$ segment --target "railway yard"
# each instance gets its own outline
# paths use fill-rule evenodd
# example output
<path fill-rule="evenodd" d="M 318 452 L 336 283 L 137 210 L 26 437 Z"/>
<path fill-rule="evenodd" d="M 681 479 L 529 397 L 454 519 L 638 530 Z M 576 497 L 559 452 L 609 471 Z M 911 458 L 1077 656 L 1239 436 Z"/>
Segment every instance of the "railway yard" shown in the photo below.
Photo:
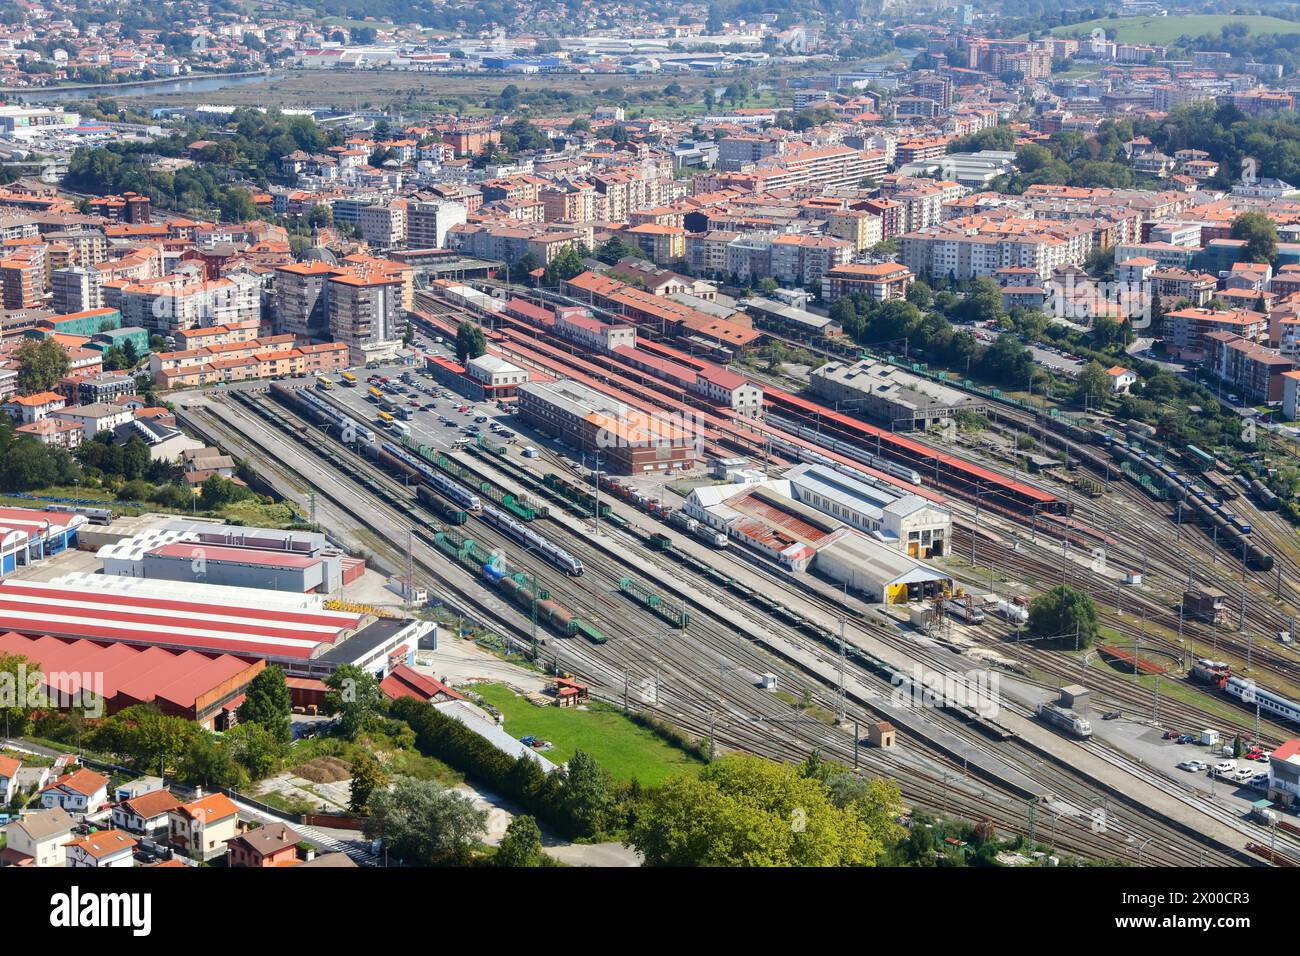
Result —
<path fill-rule="evenodd" d="M 927 559 L 966 601 L 919 631 L 904 604 L 879 602 L 814 570 L 789 567 L 735 540 L 720 548 L 672 517 L 693 489 L 715 487 L 701 468 L 596 482 L 583 453 L 538 430 L 509 402 L 465 399 L 418 367 L 359 368 L 345 388 L 303 382 L 249 383 L 172 394 L 181 424 L 249 465 L 266 491 L 295 502 L 340 543 L 367 556 L 376 567 L 426 587 L 443 619 L 551 672 L 575 674 L 602 700 L 667 722 L 721 750 L 738 749 L 781 760 L 802 760 L 815 751 L 865 774 L 897 780 L 908 805 L 996 826 L 1074 856 L 1144 865 L 1295 865 L 1300 862 L 1300 827 L 1292 814 L 1268 828 L 1249 817 L 1258 790 L 1174 766 L 1205 750 L 1170 738 L 1210 730 L 1270 750 L 1296 733 L 1282 704 L 1300 699 L 1300 655 L 1289 641 L 1300 600 L 1300 552 L 1294 532 L 1255 489 L 1227 478 L 1217 488 L 1152 439 L 1117 426 L 1059 420 L 1007 403 L 989 407 L 989 438 L 1031 435 L 1041 455 L 1058 454 L 1064 463 L 1030 477 L 980 434 L 904 435 L 826 406 L 746 368 L 764 392 L 765 418 L 748 417 L 598 350 L 581 347 L 514 315 L 482 315 L 431 290 L 415 297 L 419 351 L 451 365 L 450 345 L 462 320 L 485 324 L 488 353 L 528 371 L 535 381 L 574 380 L 647 415 L 691 417 L 707 458 L 744 458 L 765 479 L 799 463 L 822 465 L 944 509 L 952 516 L 947 548 Z M 1101 637 L 1091 649 L 1046 642 L 1024 631 L 1024 602 L 1059 584 L 1086 591 L 1096 604 Z M 1079 738 L 1036 717 L 1037 709 L 1072 684 L 1088 689 L 1088 733 Z M 1224 610 L 1211 623 L 1186 613 L 1185 591 L 1220 593 Z M 1195 678 L 1194 664 L 1214 660 L 1263 695 Z M 885 720 L 897 730 L 897 747 L 868 747 L 865 728 Z M 641 338 L 639 347 L 678 364 L 691 360 L 664 341 Z M 400 415 L 376 416 L 383 397 L 411 389 Z M 538 307 L 574 304 L 560 295 L 533 291 L 526 295 Z"/>

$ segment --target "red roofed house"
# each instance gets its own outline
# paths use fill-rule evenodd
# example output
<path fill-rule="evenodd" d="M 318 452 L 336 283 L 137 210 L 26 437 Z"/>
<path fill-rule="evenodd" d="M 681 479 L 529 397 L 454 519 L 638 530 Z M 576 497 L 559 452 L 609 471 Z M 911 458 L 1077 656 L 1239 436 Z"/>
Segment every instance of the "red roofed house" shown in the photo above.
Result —
<path fill-rule="evenodd" d="M 294 866 L 299 864 L 298 847 L 304 838 L 285 823 L 272 823 L 256 827 L 227 841 L 226 862 L 229 867 L 265 868 Z"/>
<path fill-rule="evenodd" d="M 0 804 L 6 805 L 11 802 L 16 791 L 17 785 L 17 775 L 21 767 L 21 761 L 10 757 L 0 756 Z"/>
<path fill-rule="evenodd" d="M 70 813 L 92 813 L 103 807 L 107 802 L 108 778 L 100 774 L 85 768 L 79 768 L 57 779 L 41 793 L 41 805 L 47 809 L 58 807 Z"/>
<path fill-rule="evenodd" d="M 1273 751 L 1270 757 L 1270 777 L 1268 799 L 1290 806 L 1300 801 L 1300 738 L 1287 741 Z"/>
<path fill-rule="evenodd" d="M 1107 374 L 1110 378 L 1113 392 L 1118 393 L 1128 393 L 1132 385 L 1136 383 L 1138 377 L 1135 372 L 1120 366 L 1114 366 L 1107 370 Z"/>
<path fill-rule="evenodd" d="M 169 790 L 163 789 L 143 794 L 115 805 L 112 811 L 112 821 L 114 826 L 124 830 L 146 834 L 168 829 L 171 811 L 181 806 L 181 802 Z"/>
<path fill-rule="evenodd" d="M 15 396 L 6 403 L 5 408 L 13 418 L 21 424 L 27 424 L 41 420 L 56 411 L 63 409 L 67 403 L 65 397 L 57 393 L 45 391 L 25 396 Z"/>
<path fill-rule="evenodd" d="M 408 697 L 427 702 L 439 702 L 449 700 L 465 700 L 463 696 L 444 684 L 426 675 L 421 674 L 406 664 L 399 664 L 380 684 L 381 690 L 392 700 Z"/>
<path fill-rule="evenodd" d="M 176 808 L 169 813 L 171 823 L 169 837 L 172 845 L 195 860 L 210 860 L 225 853 L 228 842 L 239 834 L 238 807 L 222 793 L 200 797 L 189 803 Z"/>
<path fill-rule="evenodd" d="M 134 850 L 138 842 L 135 837 L 120 830 L 110 829 L 92 833 L 65 844 L 66 866 L 72 868 L 134 867 Z"/>

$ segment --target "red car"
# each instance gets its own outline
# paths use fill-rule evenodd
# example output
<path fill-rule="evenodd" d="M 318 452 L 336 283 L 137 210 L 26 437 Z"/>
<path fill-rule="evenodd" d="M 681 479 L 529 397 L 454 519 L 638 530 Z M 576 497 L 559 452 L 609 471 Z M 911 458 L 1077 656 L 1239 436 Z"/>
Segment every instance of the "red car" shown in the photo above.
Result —
<path fill-rule="evenodd" d="M 1177 739 L 1180 735 L 1178 731 L 1171 730 L 1166 732 L 1162 735 L 1162 739 L 1166 740 Z"/>
<path fill-rule="evenodd" d="M 1256 761 L 1263 759 L 1263 751 L 1258 748 L 1250 748 L 1245 754 L 1245 759 Z"/>

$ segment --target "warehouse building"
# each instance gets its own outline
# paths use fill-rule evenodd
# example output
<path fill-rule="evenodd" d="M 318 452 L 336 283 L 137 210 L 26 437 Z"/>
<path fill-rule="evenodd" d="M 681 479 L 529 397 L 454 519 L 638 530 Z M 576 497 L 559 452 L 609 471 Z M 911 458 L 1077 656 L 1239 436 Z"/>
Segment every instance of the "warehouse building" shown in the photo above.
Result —
<path fill-rule="evenodd" d="M 30 565 L 45 558 L 77 547 L 79 531 L 88 524 L 88 519 L 83 515 L 62 511 L 8 507 L 0 507 L 0 576 L 11 573 L 19 567 Z"/>
<path fill-rule="evenodd" d="M 693 490 L 682 508 L 690 517 L 727 533 L 728 537 L 797 573 L 812 570 L 875 601 L 897 603 L 936 596 L 953 585 L 950 576 L 919 561 L 885 541 L 863 534 L 839 519 L 796 499 L 798 493 L 792 480 L 778 478 L 728 486 L 703 486 Z"/>
<path fill-rule="evenodd" d="M 155 703 L 164 714 L 190 719 L 211 730 L 223 730 L 232 726 L 248 685 L 266 665 L 261 659 L 252 661 L 226 654 L 209 655 L 192 651 L 178 652 L 157 647 L 142 647 L 119 643 L 107 645 L 87 640 L 67 640 L 44 635 L 38 637 L 0 632 L 0 654 L 21 656 L 39 666 L 43 692 L 63 706 L 86 701 L 90 694 L 102 701 L 107 716 L 139 703 Z"/>
<path fill-rule="evenodd" d="M 941 557 L 947 553 L 947 542 L 951 534 L 951 514 L 917 495 L 901 494 L 864 483 L 828 467 L 817 464 L 802 464 L 790 469 L 785 476 L 798 500 L 830 515 L 896 549 L 903 550 L 911 557 L 926 558 Z"/>
<path fill-rule="evenodd" d="M 181 519 L 101 547 L 97 554 L 107 575 L 307 593 L 336 593 L 365 573 L 365 560 L 348 556 L 329 546 L 326 537 L 321 533 L 226 526 Z"/>
<path fill-rule="evenodd" d="M 930 599 L 952 589 L 952 579 L 944 572 L 917 561 L 890 547 L 855 532 L 838 536 L 817 550 L 814 566 L 815 570 L 839 584 L 847 585 L 849 589 L 860 592 L 872 600 L 890 604 L 905 604 L 910 601 Z"/>
<path fill-rule="evenodd" d="M 976 396 L 911 373 L 884 361 L 867 358 L 851 364 L 837 361 L 829 362 L 810 373 L 810 383 L 813 393 L 826 400 L 835 402 L 860 415 L 884 422 L 897 429 L 925 429 L 964 410 L 981 414 L 986 411 L 986 403 Z"/>
<path fill-rule="evenodd" d="M 602 470 L 616 474 L 638 474 L 651 471 L 677 469 L 688 470 L 696 466 L 701 456 L 699 432 L 688 422 L 673 422 L 663 417 L 636 409 L 570 379 L 544 383 L 525 383 L 518 387 L 519 412 L 525 421 L 583 453 L 601 455 Z"/>
<path fill-rule="evenodd" d="M 326 677 L 343 664 L 353 664 L 382 676 L 394 661 L 412 656 L 420 640 L 433 632 L 436 625 L 359 607 L 346 611 L 294 606 L 294 596 L 283 602 L 275 592 L 104 576 L 93 586 L 69 574 L 72 583 L 43 583 L 14 580 L 0 581 L 0 632 L 12 631 L 25 635 L 161 648 L 205 654 L 225 654 L 278 664 L 291 676 Z"/>

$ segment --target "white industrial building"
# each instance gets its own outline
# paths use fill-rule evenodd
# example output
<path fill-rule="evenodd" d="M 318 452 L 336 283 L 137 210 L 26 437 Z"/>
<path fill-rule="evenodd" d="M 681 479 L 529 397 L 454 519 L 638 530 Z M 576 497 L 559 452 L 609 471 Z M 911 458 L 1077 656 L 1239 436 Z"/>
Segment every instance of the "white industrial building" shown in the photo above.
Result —
<path fill-rule="evenodd" d="M 784 477 L 790 482 L 796 499 L 830 515 L 896 549 L 905 551 L 910 557 L 925 558 L 941 557 L 948 552 L 947 543 L 951 533 L 951 513 L 916 495 L 898 493 L 892 490 L 868 484 L 821 464 L 802 464 L 790 469 Z"/>
<path fill-rule="evenodd" d="M 862 532 L 830 512 L 801 500 L 794 480 L 774 479 L 693 488 L 682 509 L 689 516 L 727 534 L 730 539 L 767 557 L 794 573 L 811 569 L 878 602 L 899 603 L 933 597 L 952 587 L 950 576 L 919 561 L 904 551 L 897 536 L 891 545 L 887 536 Z M 806 482 L 805 488 L 829 493 L 832 489 L 813 483 L 802 471 L 797 477 Z M 859 498 L 853 503 L 858 520 L 866 520 L 863 501 Z M 918 551 L 922 528 L 916 527 Z M 906 524 L 900 525 L 905 536 L 911 533 Z"/>
<path fill-rule="evenodd" d="M 917 561 L 862 534 L 851 532 L 835 537 L 817 550 L 813 566 L 817 572 L 878 602 L 898 604 L 935 597 L 951 586 L 951 578 L 944 572 Z"/>

